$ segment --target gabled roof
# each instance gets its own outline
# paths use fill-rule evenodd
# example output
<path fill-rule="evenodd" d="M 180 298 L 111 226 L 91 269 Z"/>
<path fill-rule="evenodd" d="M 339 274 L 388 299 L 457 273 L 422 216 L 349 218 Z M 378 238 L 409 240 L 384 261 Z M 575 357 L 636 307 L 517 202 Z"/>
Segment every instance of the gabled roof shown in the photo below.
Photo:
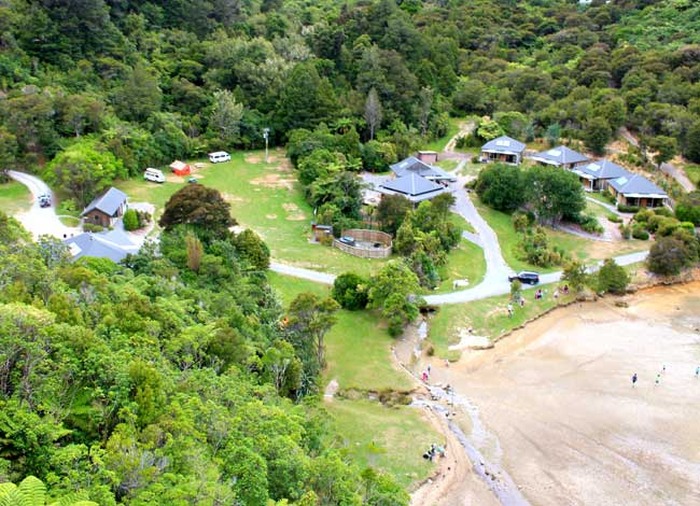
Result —
<path fill-rule="evenodd" d="M 169 166 L 173 171 L 178 170 L 182 170 L 187 168 L 188 164 L 179 160 L 174 160 Z"/>
<path fill-rule="evenodd" d="M 63 241 L 68 247 L 74 261 L 85 256 L 90 257 L 107 258 L 117 263 L 125 258 L 127 254 L 136 252 L 137 248 L 133 243 L 128 247 L 111 242 L 108 237 L 100 234 L 83 233 Z"/>
<path fill-rule="evenodd" d="M 112 187 L 109 190 L 96 198 L 86 207 L 81 215 L 82 216 L 94 210 L 98 210 L 110 216 L 114 216 L 119 207 L 127 201 L 127 196 L 124 192 Z"/>
<path fill-rule="evenodd" d="M 418 202 L 424 200 L 430 199 L 449 190 L 444 187 L 434 182 L 415 174 L 408 174 L 408 175 L 387 181 L 379 185 L 379 191 L 384 193 L 401 194 L 413 202 Z"/>
<path fill-rule="evenodd" d="M 589 160 L 588 158 L 582 154 L 575 151 L 565 146 L 561 145 L 549 150 L 535 154 L 531 158 L 542 163 L 559 166 L 567 164 L 581 163 Z"/>
<path fill-rule="evenodd" d="M 454 180 L 454 176 L 452 176 L 440 168 L 425 163 L 415 157 L 411 156 L 391 166 L 392 171 L 400 178 L 409 174 L 415 174 L 423 177 L 427 179 L 438 180 Z"/>
<path fill-rule="evenodd" d="M 667 198 L 667 194 L 663 190 L 643 176 L 636 174 L 630 174 L 611 180 L 609 184 L 619 193 L 625 196 L 638 197 L 646 197 Z"/>
<path fill-rule="evenodd" d="M 481 150 L 487 152 L 510 154 L 517 154 L 521 153 L 525 150 L 526 146 L 525 144 L 518 141 L 507 136 L 502 136 L 497 138 L 493 139 L 482 146 Z"/>
<path fill-rule="evenodd" d="M 608 160 L 603 159 L 603 160 L 594 161 L 584 166 L 579 166 L 572 170 L 573 172 L 584 178 L 593 180 L 606 179 L 616 179 L 625 176 L 632 176 L 632 174 L 622 167 Z"/>

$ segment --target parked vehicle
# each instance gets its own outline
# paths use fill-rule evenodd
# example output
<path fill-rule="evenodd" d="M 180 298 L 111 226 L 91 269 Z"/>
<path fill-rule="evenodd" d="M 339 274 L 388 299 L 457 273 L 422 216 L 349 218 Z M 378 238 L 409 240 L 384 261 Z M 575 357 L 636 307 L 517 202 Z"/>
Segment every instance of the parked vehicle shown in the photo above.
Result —
<path fill-rule="evenodd" d="M 339 238 L 339 242 L 352 246 L 356 246 L 356 241 L 353 237 L 349 236 L 342 236 Z"/>
<path fill-rule="evenodd" d="M 214 152 L 209 154 L 209 159 L 211 163 L 218 163 L 227 162 L 231 160 L 231 158 L 230 154 L 224 151 L 220 151 L 218 152 Z"/>
<path fill-rule="evenodd" d="M 522 271 L 513 276 L 509 276 L 508 279 L 511 282 L 517 279 L 524 284 L 536 285 L 540 282 L 538 273 L 530 271 Z"/>
<path fill-rule="evenodd" d="M 144 173 L 144 179 L 150 181 L 158 183 L 164 183 L 166 179 L 162 171 L 154 168 L 147 168 Z"/>
<path fill-rule="evenodd" d="M 40 194 L 37 199 L 39 203 L 40 207 L 44 208 L 52 206 L 51 205 L 51 196 L 48 194 Z"/>
<path fill-rule="evenodd" d="M 197 184 L 198 182 L 197 178 L 193 177 L 189 177 L 187 180 L 187 182 L 193 184 Z"/>

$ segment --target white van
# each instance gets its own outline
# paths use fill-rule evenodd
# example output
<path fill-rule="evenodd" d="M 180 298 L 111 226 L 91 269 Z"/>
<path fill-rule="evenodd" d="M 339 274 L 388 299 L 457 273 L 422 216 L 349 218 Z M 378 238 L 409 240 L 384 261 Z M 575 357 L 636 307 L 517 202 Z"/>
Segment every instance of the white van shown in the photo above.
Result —
<path fill-rule="evenodd" d="M 214 152 L 209 154 L 209 159 L 211 163 L 218 163 L 227 162 L 231 160 L 231 158 L 230 154 L 224 151 L 220 151 L 218 152 Z"/>
<path fill-rule="evenodd" d="M 164 183 L 166 179 L 162 171 L 154 168 L 147 168 L 144 173 L 144 179 L 150 181 L 158 183 Z"/>

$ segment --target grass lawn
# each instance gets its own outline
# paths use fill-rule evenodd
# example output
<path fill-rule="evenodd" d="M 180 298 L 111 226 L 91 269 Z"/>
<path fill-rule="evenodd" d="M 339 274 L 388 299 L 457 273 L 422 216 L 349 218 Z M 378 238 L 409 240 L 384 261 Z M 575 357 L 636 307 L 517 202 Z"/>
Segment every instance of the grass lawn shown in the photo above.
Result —
<path fill-rule="evenodd" d="M 608 197 L 609 193 L 605 192 L 606 193 L 596 192 L 587 192 L 585 197 L 589 197 L 593 199 L 602 203 L 610 205 L 614 205 L 614 200 L 612 200 Z"/>
<path fill-rule="evenodd" d="M 477 163 L 467 162 L 460 171 L 460 175 L 465 176 L 470 176 L 476 178 L 481 170 L 487 165 L 485 164 L 481 164 Z"/>
<path fill-rule="evenodd" d="M 696 188 L 700 188 L 700 165 L 689 164 L 683 167 L 688 178 L 695 184 Z"/>
<path fill-rule="evenodd" d="M 453 282 L 457 279 L 469 279 L 470 286 L 474 286 L 481 282 L 486 272 L 486 264 L 482 248 L 463 238 L 458 247 L 450 253 L 447 264 L 440 267 L 439 272 L 442 281 L 438 287 L 432 293 L 444 293 L 453 291 Z"/>
<path fill-rule="evenodd" d="M 280 296 L 281 301 L 284 307 L 287 308 L 294 298 L 301 293 L 308 292 L 323 297 L 330 297 L 331 293 L 331 287 L 323 284 L 317 283 L 307 280 L 284 275 L 271 271 L 267 271 L 267 277 L 270 284 L 277 291 Z"/>
<path fill-rule="evenodd" d="M 375 402 L 365 401 L 348 401 L 337 399 L 324 405 L 334 421 L 335 428 L 342 438 L 341 446 L 345 448 L 352 459 L 362 467 L 371 466 L 393 475 L 402 486 L 406 487 L 429 476 L 434 470 L 435 465 L 422 458 L 422 453 L 429 448 L 431 443 L 443 443 L 442 439 L 422 417 L 417 409 L 405 407 L 389 408 Z"/>
<path fill-rule="evenodd" d="M 475 335 L 484 336 L 493 339 L 512 329 L 521 325 L 526 321 L 558 304 L 551 296 L 554 289 L 554 285 L 543 287 L 546 292 L 544 298 L 535 302 L 534 298 L 535 290 L 524 290 L 523 295 L 526 300 L 524 308 L 515 305 L 513 318 L 507 315 L 507 306 L 511 295 L 502 295 L 458 305 L 442 305 L 429 322 L 429 339 L 435 349 L 436 354 L 441 357 L 457 358 L 459 352 L 448 351 L 448 346 L 459 343 L 460 338 L 459 333 L 461 329 L 472 328 Z M 565 297 L 561 296 L 557 302 L 568 301 L 573 295 Z"/>
<path fill-rule="evenodd" d="M 443 169 L 448 172 L 453 170 L 458 166 L 459 162 L 458 160 L 450 159 L 447 159 L 443 160 L 439 160 L 435 165 Z"/>
<path fill-rule="evenodd" d="M 262 152 L 239 152 L 232 154 L 232 161 L 215 165 L 207 164 L 205 168 L 195 172 L 194 176 L 203 184 L 218 189 L 231 205 L 232 214 L 242 227 L 250 228 L 260 235 L 270 248 L 272 257 L 276 260 L 308 268 L 321 270 L 337 274 L 350 271 L 363 275 L 368 275 L 379 270 L 385 264 L 385 260 L 373 259 L 361 259 L 332 248 L 310 243 L 309 238 L 312 209 L 304 200 L 288 161 L 281 150 L 271 152 L 268 165 L 264 161 Z M 144 201 L 156 204 L 156 220 L 170 195 L 186 184 L 185 179 L 168 175 L 168 182 L 160 185 L 146 182 L 139 178 L 119 183 L 118 187 L 127 193 L 133 202 Z"/>
<path fill-rule="evenodd" d="M 27 211 L 31 208 L 32 202 L 32 195 L 26 186 L 13 180 L 6 183 L 0 184 L 0 208 L 9 216 L 22 212 Z"/>
<path fill-rule="evenodd" d="M 341 389 L 353 389 L 375 391 L 388 390 L 407 391 L 412 389 L 412 383 L 406 375 L 392 366 L 391 347 L 394 339 L 390 337 L 374 312 L 339 310 L 338 320 L 326 337 L 327 361 L 328 365 L 325 375 L 327 380 L 336 379 Z"/>

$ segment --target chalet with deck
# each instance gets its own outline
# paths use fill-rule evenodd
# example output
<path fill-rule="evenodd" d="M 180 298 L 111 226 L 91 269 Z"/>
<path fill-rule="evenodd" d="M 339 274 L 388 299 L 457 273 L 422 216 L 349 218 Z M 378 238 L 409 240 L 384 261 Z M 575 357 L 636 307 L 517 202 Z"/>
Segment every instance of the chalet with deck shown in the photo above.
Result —
<path fill-rule="evenodd" d="M 668 201 L 668 196 L 663 190 L 643 176 L 629 173 L 630 174 L 609 181 L 609 190 L 615 197 L 618 205 L 636 206 L 646 208 L 660 207 L 665 205 Z"/>
<path fill-rule="evenodd" d="M 534 161 L 544 165 L 550 165 L 570 170 L 588 163 L 589 159 L 584 155 L 573 150 L 565 146 L 561 145 L 549 150 L 534 154 L 530 158 Z"/>
<path fill-rule="evenodd" d="M 124 192 L 112 187 L 101 195 L 94 199 L 84 210 L 81 215 L 85 223 L 95 224 L 107 228 L 113 225 L 115 221 L 122 217 L 127 208 L 127 196 Z"/>
<path fill-rule="evenodd" d="M 525 144 L 518 141 L 507 136 L 502 136 L 488 142 L 481 147 L 481 160 L 487 162 L 497 162 L 518 165 L 521 163 L 526 146 Z"/>
<path fill-rule="evenodd" d="M 607 189 L 610 181 L 622 177 L 633 175 L 622 167 L 608 160 L 598 160 L 585 165 L 576 167 L 571 171 L 578 176 L 586 191 L 593 192 L 598 191 L 602 191 Z"/>

